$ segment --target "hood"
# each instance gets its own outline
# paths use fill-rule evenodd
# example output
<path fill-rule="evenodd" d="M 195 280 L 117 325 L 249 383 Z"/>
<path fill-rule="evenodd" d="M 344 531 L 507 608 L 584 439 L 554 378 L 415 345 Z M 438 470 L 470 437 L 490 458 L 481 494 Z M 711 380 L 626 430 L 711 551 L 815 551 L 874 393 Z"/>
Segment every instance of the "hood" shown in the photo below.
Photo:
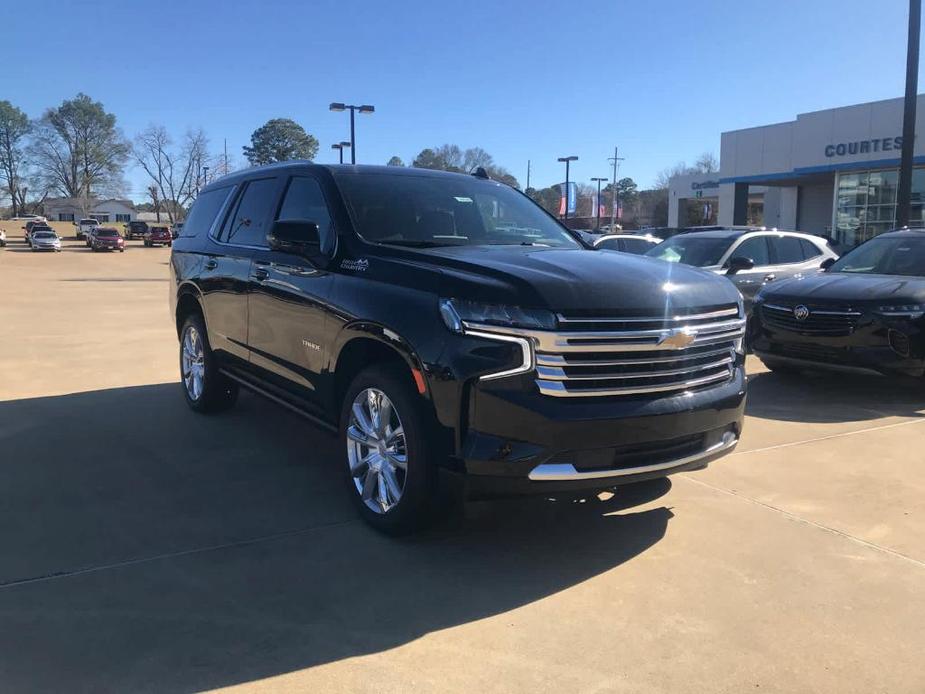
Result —
<path fill-rule="evenodd" d="M 920 302 L 925 301 L 925 277 L 917 277 L 856 273 L 824 272 L 785 280 L 768 285 L 760 294 L 762 300 L 781 299 L 785 298 L 806 301 L 819 301 L 849 303 L 856 303 L 873 300 L 882 301 Z"/>
<path fill-rule="evenodd" d="M 431 249 L 415 253 L 418 258 L 441 268 L 441 295 L 555 310 L 651 311 L 660 316 L 667 308 L 697 308 L 738 302 L 740 296 L 737 289 L 726 279 L 696 268 L 608 250 L 560 249 L 524 246 L 465 246 Z"/>

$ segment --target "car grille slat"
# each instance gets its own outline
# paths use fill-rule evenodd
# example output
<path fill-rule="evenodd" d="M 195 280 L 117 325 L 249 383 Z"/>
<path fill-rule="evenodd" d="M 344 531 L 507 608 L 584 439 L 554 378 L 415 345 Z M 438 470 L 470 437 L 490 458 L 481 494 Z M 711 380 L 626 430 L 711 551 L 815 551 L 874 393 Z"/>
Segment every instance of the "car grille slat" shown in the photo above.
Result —
<path fill-rule="evenodd" d="M 794 310 L 798 303 L 792 306 L 772 304 L 763 304 L 760 310 L 760 316 L 763 323 L 769 328 L 807 335 L 815 335 L 835 337 L 851 335 L 855 329 L 861 313 L 850 308 L 818 305 L 805 305 L 810 314 L 804 319 L 797 319 Z"/>
<path fill-rule="evenodd" d="M 737 303 L 670 313 L 666 316 L 573 314 L 557 316 L 560 331 L 530 330 L 514 330 L 509 333 L 530 339 L 534 347 L 536 384 L 540 393 L 554 397 L 628 397 L 647 394 L 678 394 L 692 390 L 719 386 L 733 379 L 738 360 L 737 353 L 745 333 L 745 318 Z M 492 330 L 488 326 L 466 325 L 477 330 Z"/>

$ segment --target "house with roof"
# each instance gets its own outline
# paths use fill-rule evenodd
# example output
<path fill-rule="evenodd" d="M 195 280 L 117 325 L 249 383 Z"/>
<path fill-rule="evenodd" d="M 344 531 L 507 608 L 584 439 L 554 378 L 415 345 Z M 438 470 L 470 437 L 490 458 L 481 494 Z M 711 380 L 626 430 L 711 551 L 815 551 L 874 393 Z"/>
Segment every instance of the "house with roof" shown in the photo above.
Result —
<path fill-rule="evenodd" d="M 88 201 L 82 198 L 64 197 L 60 198 L 49 198 L 44 201 L 44 213 L 47 219 L 55 221 L 67 221 L 76 222 L 83 218 L 93 218 L 102 223 L 125 223 L 136 219 L 136 212 L 134 206 L 130 200 L 120 199 L 92 199 Z"/>

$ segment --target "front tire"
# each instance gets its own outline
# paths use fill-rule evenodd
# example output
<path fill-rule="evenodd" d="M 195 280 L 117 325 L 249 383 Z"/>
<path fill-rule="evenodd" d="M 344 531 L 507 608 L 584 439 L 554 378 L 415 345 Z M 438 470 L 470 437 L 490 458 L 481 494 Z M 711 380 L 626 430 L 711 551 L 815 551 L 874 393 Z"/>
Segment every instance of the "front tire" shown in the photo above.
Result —
<path fill-rule="evenodd" d="M 432 457 L 436 448 L 432 439 L 432 419 L 424 401 L 412 387 L 411 380 L 381 366 L 372 366 L 359 373 L 347 389 L 342 405 L 340 421 L 340 442 L 346 458 L 344 470 L 348 491 L 364 520 L 379 531 L 394 535 L 407 533 L 425 527 L 432 518 L 436 495 L 435 468 Z"/>
<path fill-rule="evenodd" d="M 201 413 L 210 413 L 224 411 L 233 406 L 238 396 L 238 386 L 219 372 L 217 363 L 210 346 L 203 318 L 197 313 L 186 318 L 180 333 L 180 363 L 181 383 L 186 401 L 190 408 Z"/>

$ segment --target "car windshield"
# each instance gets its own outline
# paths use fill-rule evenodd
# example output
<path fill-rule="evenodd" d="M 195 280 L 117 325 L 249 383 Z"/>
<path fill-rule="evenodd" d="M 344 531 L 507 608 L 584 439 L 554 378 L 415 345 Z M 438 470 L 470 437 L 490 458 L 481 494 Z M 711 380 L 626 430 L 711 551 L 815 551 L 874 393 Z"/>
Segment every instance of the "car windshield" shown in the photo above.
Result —
<path fill-rule="evenodd" d="M 96 232 L 97 237 L 115 237 L 119 235 L 116 230 L 108 229 L 101 229 Z"/>
<path fill-rule="evenodd" d="M 39 232 L 35 234 L 35 239 L 52 239 L 57 236 L 52 232 Z"/>
<path fill-rule="evenodd" d="M 718 265 L 721 258 L 731 244 L 734 239 L 730 237 L 707 237 L 694 234 L 682 234 L 671 238 L 655 246 L 646 252 L 647 256 L 671 262 L 678 262 L 689 265 L 704 267 Z"/>
<path fill-rule="evenodd" d="M 582 248 L 575 238 L 527 197 L 504 184 L 466 176 L 368 174 L 335 174 L 359 235 L 369 242 L 417 247 L 431 247 L 457 245 L 531 245 L 564 248 Z"/>
<path fill-rule="evenodd" d="M 925 276 L 925 233 L 920 238 L 907 236 L 874 238 L 846 254 L 832 265 L 829 272 L 861 273 L 912 276 Z"/>
<path fill-rule="evenodd" d="M 80 224 L 85 225 L 97 225 L 99 221 L 92 219 L 82 219 L 81 221 L 80 219 Z"/>

